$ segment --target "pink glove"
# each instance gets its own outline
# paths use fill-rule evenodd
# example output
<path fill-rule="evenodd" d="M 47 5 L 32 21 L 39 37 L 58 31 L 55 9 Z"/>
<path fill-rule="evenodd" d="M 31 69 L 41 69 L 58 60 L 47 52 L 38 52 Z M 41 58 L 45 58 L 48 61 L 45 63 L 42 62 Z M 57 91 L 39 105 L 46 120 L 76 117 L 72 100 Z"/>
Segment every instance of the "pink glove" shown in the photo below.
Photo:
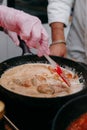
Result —
<path fill-rule="evenodd" d="M 42 25 L 40 20 L 36 17 L 28 14 L 22 11 L 21 11 L 11 8 L 4 6 L 1 5 L 0 8 L 0 26 L 7 30 L 8 32 L 8 33 L 13 40 L 14 41 L 15 41 L 18 46 L 19 43 L 16 36 L 19 35 L 21 39 L 25 41 L 26 45 L 30 48 L 37 48 L 38 50 L 38 56 L 41 56 L 45 54 L 49 54 L 49 53 L 48 36 L 46 31 Z M 16 33 L 13 33 L 14 32 Z"/>

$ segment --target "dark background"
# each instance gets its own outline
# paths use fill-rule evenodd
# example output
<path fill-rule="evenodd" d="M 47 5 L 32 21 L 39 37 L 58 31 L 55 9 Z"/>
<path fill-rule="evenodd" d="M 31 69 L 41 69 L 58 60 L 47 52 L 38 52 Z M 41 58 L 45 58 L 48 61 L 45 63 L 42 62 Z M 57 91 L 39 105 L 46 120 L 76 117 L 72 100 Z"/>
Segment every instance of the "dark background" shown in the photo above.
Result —
<path fill-rule="evenodd" d="M 39 17 L 42 22 L 43 23 L 47 23 L 48 22 L 47 15 L 47 4 L 48 4 L 47 0 L 7 0 L 7 5 L 10 7 L 14 7 L 14 8 L 22 10 L 32 15 L 34 15 L 38 17 Z"/>

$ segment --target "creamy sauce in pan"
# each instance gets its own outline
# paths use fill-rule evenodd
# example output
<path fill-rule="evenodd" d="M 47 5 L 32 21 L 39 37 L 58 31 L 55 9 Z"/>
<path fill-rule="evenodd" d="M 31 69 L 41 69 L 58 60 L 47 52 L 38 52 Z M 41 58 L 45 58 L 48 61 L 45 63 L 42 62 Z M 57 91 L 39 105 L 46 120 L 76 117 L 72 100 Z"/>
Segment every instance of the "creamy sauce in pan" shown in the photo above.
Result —
<path fill-rule="evenodd" d="M 30 64 L 25 64 L 14 67 L 8 70 L 3 73 L 0 79 L 0 83 L 4 88 L 9 90 L 10 91 L 20 94 L 28 96 L 37 97 L 50 97 L 63 96 L 78 92 L 79 91 L 83 88 L 83 83 L 80 83 L 78 75 L 71 71 L 67 69 L 62 68 L 66 76 L 69 80 L 71 84 L 71 87 L 68 87 L 63 81 L 60 77 L 54 70 L 51 65 L 42 63 L 28 63 Z"/>

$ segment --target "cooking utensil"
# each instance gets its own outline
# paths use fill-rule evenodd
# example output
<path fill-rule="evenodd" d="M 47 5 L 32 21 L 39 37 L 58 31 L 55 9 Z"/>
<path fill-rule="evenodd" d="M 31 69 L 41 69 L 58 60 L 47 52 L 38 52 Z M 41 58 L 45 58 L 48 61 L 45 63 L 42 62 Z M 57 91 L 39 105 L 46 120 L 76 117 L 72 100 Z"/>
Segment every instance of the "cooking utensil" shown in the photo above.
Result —
<path fill-rule="evenodd" d="M 5 107 L 6 107 L 4 102 L 1 100 L 0 101 L 0 130 L 8 130 L 4 128 L 6 128 L 7 125 L 9 128 L 14 128 L 12 129 L 11 130 L 15 129 L 13 130 L 19 130 L 15 125 L 5 114 L 6 114 Z"/>
<path fill-rule="evenodd" d="M 58 63 L 55 62 L 52 58 L 47 55 L 44 55 L 44 56 L 50 63 L 55 69 L 55 70 L 65 83 L 70 87 L 70 82 L 69 81 L 65 76 L 61 68 L 58 64 Z M 22 55 L 27 54 L 31 55 L 32 54 L 30 50 L 26 45 L 24 41 L 20 39 L 19 35 L 18 37 L 20 41 L 20 47 L 21 47 L 23 51 Z"/>
<path fill-rule="evenodd" d="M 18 128 L 24 130 L 34 129 L 43 130 L 45 129 L 50 130 L 49 125 L 51 122 L 56 113 L 61 106 L 69 100 L 80 95 L 87 93 L 87 74 L 86 72 L 87 70 L 80 64 L 74 61 L 70 60 L 69 59 L 56 56 L 50 56 L 53 60 L 61 66 L 67 68 L 68 68 L 77 73 L 80 78 L 80 82 L 83 82 L 83 89 L 80 91 L 70 95 L 59 97 L 58 96 L 54 98 L 53 97 L 49 98 L 34 97 L 28 96 L 24 96 L 20 94 L 18 94 L 14 92 L 9 91 L 8 89 L 4 88 L 4 86 L 0 86 L 0 97 L 3 102 L 3 99 L 6 105 L 6 110 L 10 119 L 17 124 Z M 28 55 L 21 54 L 23 55 L 11 58 L 0 63 L 0 76 L 2 76 L 2 75 L 6 70 L 19 65 L 30 63 L 47 63 L 49 64 L 48 60 L 44 57 L 39 57 L 31 53 L 26 53 L 26 49 L 22 52 L 27 54 Z M 32 125 L 33 124 L 35 125 Z"/>
<path fill-rule="evenodd" d="M 53 120 L 52 125 L 52 129 L 50 130 L 66 130 L 66 129 L 70 124 L 71 122 L 79 117 L 81 117 L 79 116 L 85 113 L 87 113 L 87 94 L 84 95 L 79 95 L 79 96 L 74 98 L 63 105 L 58 111 Z"/>
<path fill-rule="evenodd" d="M 7 122 L 9 123 L 11 127 L 13 127 L 14 130 L 19 130 L 15 124 L 5 115 L 3 115 L 3 117 L 6 121 Z"/>
<path fill-rule="evenodd" d="M 55 69 L 55 70 L 62 79 L 68 86 L 69 88 L 71 86 L 69 81 L 65 76 L 61 68 L 58 64 L 59 63 L 57 63 L 51 58 L 47 55 L 44 55 L 45 57 L 51 64 Z"/>
<path fill-rule="evenodd" d="M 76 62 L 64 58 L 53 56 L 51 56 L 53 60 L 54 59 L 57 62 L 62 66 L 66 68 L 66 67 L 70 67 L 72 71 L 76 71 L 76 72 L 80 78 L 80 82 L 83 82 L 83 89 L 80 91 L 70 95 L 59 97 L 58 96 L 54 98 L 40 98 L 28 96 L 24 96 L 8 90 L 9 89 L 4 88 L 4 86 L 0 86 L 0 97 L 6 104 L 7 110 L 8 108 L 8 113 L 11 114 L 7 117 L 11 117 L 12 116 L 11 120 L 16 122 L 17 120 L 17 123 L 16 123 L 19 129 L 23 129 L 21 127 L 23 127 L 27 130 L 27 128 L 30 129 L 35 129 L 31 127 L 35 127 L 39 128 L 38 129 L 38 130 L 43 129 L 38 127 L 43 126 L 43 128 L 44 129 L 46 129 L 47 123 L 51 120 L 52 120 L 58 110 L 64 103 L 73 98 L 83 94 L 87 93 L 87 76 L 86 69 L 80 65 Z M 38 56 L 34 55 L 26 55 L 22 56 L 19 56 L 12 58 L 9 59 L 0 63 L 0 77 L 6 70 L 19 65 L 30 63 L 48 63 L 48 62 L 45 57 L 38 58 Z M 33 122 L 36 125 L 32 125 Z M 25 118 L 27 117 L 28 119 Z M 38 120 L 37 118 L 38 116 Z M 33 117 L 33 121 L 32 119 Z M 20 126 L 19 125 L 20 123 Z M 40 124 L 42 125 L 39 125 Z"/>

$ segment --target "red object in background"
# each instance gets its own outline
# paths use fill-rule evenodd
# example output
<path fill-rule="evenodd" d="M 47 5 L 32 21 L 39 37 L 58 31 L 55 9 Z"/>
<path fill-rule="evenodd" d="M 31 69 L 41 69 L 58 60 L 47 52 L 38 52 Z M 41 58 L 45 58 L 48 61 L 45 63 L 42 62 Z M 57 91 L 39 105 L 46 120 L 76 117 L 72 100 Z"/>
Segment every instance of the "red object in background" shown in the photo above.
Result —
<path fill-rule="evenodd" d="M 71 123 L 66 130 L 87 130 L 87 113 L 85 113 L 83 114 L 75 120 L 72 122 Z"/>

